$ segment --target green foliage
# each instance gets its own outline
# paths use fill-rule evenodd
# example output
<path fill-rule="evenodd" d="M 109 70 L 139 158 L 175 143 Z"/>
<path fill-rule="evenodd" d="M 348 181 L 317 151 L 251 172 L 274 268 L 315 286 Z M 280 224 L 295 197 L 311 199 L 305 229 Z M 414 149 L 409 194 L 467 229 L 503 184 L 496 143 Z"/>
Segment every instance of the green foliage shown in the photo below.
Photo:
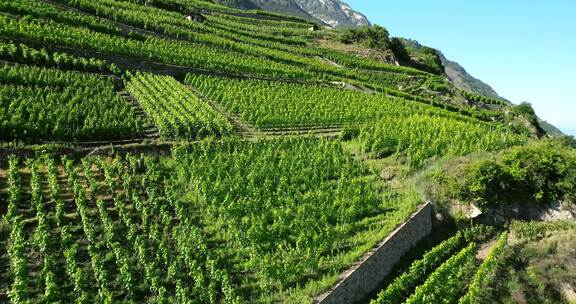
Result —
<path fill-rule="evenodd" d="M 444 73 L 444 67 L 436 50 L 425 46 L 419 50 L 418 56 L 420 60 L 419 64 L 417 64 L 417 67 L 428 71 L 435 74 L 439 74 L 439 75 Z"/>
<path fill-rule="evenodd" d="M 476 102 L 480 102 L 486 104 L 500 105 L 505 106 L 510 104 L 504 100 L 491 98 L 464 91 L 462 91 L 462 93 L 466 99 L 472 101 Z"/>
<path fill-rule="evenodd" d="M 303 24 L 304 26 L 308 25 L 312 25 L 308 21 L 303 18 L 295 16 L 280 14 L 274 12 L 263 10 L 254 10 L 256 11 L 252 11 L 258 15 L 267 16 L 268 16 L 276 18 L 281 18 L 279 19 L 295 22 L 298 24 Z"/>
<path fill-rule="evenodd" d="M 416 69 L 388 64 L 372 59 L 359 56 L 352 54 L 337 51 L 329 49 L 314 49 L 314 52 L 306 51 L 311 55 L 320 56 L 331 60 L 340 65 L 350 68 L 354 68 L 368 70 L 372 71 L 387 72 L 417 76 L 427 76 L 428 74 L 422 71 Z M 297 51 L 301 52 L 305 49 L 300 49 Z"/>
<path fill-rule="evenodd" d="M 480 120 L 487 121 L 501 121 L 504 116 L 502 112 L 496 111 L 491 111 L 483 109 L 471 108 L 453 105 L 437 99 L 425 98 L 421 96 L 408 93 L 404 91 L 373 83 L 367 84 L 364 83 L 363 86 L 382 93 L 407 100 L 430 105 L 440 109 L 470 117 Z"/>
<path fill-rule="evenodd" d="M 423 166 L 425 161 L 435 156 L 453 156 L 464 155 L 478 151 L 497 151 L 524 142 L 526 138 L 513 133 L 506 127 L 499 125 L 485 123 L 462 117 L 458 115 L 447 115 L 441 112 L 436 112 L 438 116 L 431 113 L 422 115 L 420 114 L 406 115 L 400 120 L 395 116 L 384 116 L 371 125 L 367 125 L 362 129 L 359 138 L 368 152 L 374 152 L 381 156 L 387 156 L 397 152 L 407 154 L 409 163 L 412 168 L 419 168 Z"/>
<path fill-rule="evenodd" d="M 425 87 L 429 89 L 437 92 L 441 92 L 445 93 L 449 92 L 450 88 L 445 81 L 441 78 L 437 76 L 433 76 L 435 77 L 427 77 L 426 81 L 424 84 Z"/>
<path fill-rule="evenodd" d="M 510 232 L 513 241 L 506 248 L 500 259 L 496 272 L 483 287 L 480 296 L 481 303 L 512 303 L 521 297 L 528 303 L 543 303 L 547 304 L 566 303 L 565 286 L 572 284 L 576 279 L 576 273 L 574 249 L 576 242 L 576 224 L 571 221 L 537 222 L 514 222 L 510 226 Z"/>
<path fill-rule="evenodd" d="M 125 158 L 103 159 L 83 159 L 81 168 L 73 161 L 64 157 L 61 165 L 50 156 L 27 160 L 26 165 L 30 172 L 31 211 L 25 211 L 20 207 L 14 208 L 9 218 L 12 228 L 9 239 L 8 256 L 10 263 L 9 277 L 11 282 L 10 300 L 15 303 L 30 303 L 37 299 L 49 303 L 115 303 L 124 301 L 138 303 L 153 299 L 155 303 L 240 303 L 236 288 L 213 255 L 192 219 L 190 207 L 178 200 L 170 189 L 164 189 L 157 165 L 145 159 L 129 155 Z M 12 192 L 22 188 L 23 181 L 13 176 L 9 185 Z M 10 157 L 10 174 L 17 175 L 18 161 Z M 27 267 L 31 257 L 37 257 L 40 271 Z M 62 197 L 69 194 L 74 205 L 65 207 Z M 64 216 L 64 211 L 79 215 L 75 217 Z M 105 195 L 111 198 L 105 202 L 99 198 Z M 55 213 L 46 209 L 54 204 Z M 40 173 L 43 164 L 46 169 L 45 173 Z M 59 276 L 60 270 L 65 271 L 65 275 Z M 17 206 L 22 202 L 9 202 Z M 44 182 L 49 194 L 44 192 Z M 34 232 L 28 238 L 28 230 Z"/>
<path fill-rule="evenodd" d="M 29 279 L 26 252 L 26 244 L 24 227 L 24 223 L 22 222 L 20 217 L 14 217 L 12 225 L 12 230 L 10 234 L 9 243 L 7 249 L 10 260 L 10 271 L 13 277 L 11 288 L 8 294 L 8 296 L 13 303 L 28 303 L 30 300 L 27 284 Z"/>
<path fill-rule="evenodd" d="M 505 232 L 500 235 L 497 242 L 476 272 L 468 288 L 467 294 L 458 301 L 459 304 L 479 304 L 483 302 L 482 299 L 483 289 L 487 285 L 491 275 L 495 273 L 506 246 L 508 238 L 508 232 Z"/>
<path fill-rule="evenodd" d="M 63 10 L 54 5 L 47 3 L 34 0 L 19 0 L 15 1 L 5 0 L 0 0 L 0 11 L 22 16 L 28 16 L 40 20 L 52 22 L 56 21 L 57 22 L 75 27 L 80 26 L 88 28 L 92 30 L 112 35 L 119 35 L 122 31 L 109 21 L 95 18 L 81 13 L 70 10 Z"/>
<path fill-rule="evenodd" d="M 12 276 L 12 281 L 11 288 L 8 295 L 12 302 L 17 303 L 27 303 L 29 300 L 29 294 L 27 284 L 29 280 L 26 252 L 26 243 L 23 219 L 17 212 L 23 204 L 22 199 L 23 192 L 19 170 L 19 160 L 13 155 L 8 158 L 9 165 L 8 170 L 8 191 L 9 195 L 7 212 L 4 218 L 11 224 L 11 230 L 6 249 L 10 262 L 9 269 Z"/>
<path fill-rule="evenodd" d="M 573 136 L 564 136 L 559 139 L 565 146 L 573 147 L 571 148 L 576 149 L 576 138 Z"/>
<path fill-rule="evenodd" d="M 506 152 L 499 159 L 480 160 L 469 165 L 466 170 L 464 188 L 465 197 L 471 199 L 483 209 L 509 203 L 537 203 L 542 204 L 562 200 L 566 200 L 575 203 L 576 179 L 576 152 L 557 142 L 551 141 L 545 141 L 535 144 L 515 148 Z"/>
<path fill-rule="evenodd" d="M 6 140 L 20 139 L 27 140 L 56 140 L 109 139 L 128 138 L 134 136 L 139 131 L 139 119 L 135 114 L 133 109 L 123 100 L 115 94 L 115 85 L 112 79 L 98 75 L 65 72 L 60 70 L 17 66 L 0 68 L 0 138 Z"/>
<path fill-rule="evenodd" d="M 466 242 L 471 242 L 480 243 L 485 242 L 489 240 L 495 236 L 496 232 L 494 226 L 485 225 L 481 225 L 483 224 L 477 225 L 475 224 L 463 230 L 462 231 Z"/>
<path fill-rule="evenodd" d="M 316 86 L 254 80 L 246 80 L 189 74 L 185 82 L 194 86 L 209 98 L 225 105 L 227 109 L 260 128 L 277 128 L 303 126 L 328 126 L 376 121 L 376 123 L 362 127 L 359 137 L 367 151 L 383 156 L 406 151 L 410 159 L 411 166 L 415 168 L 422 166 L 424 161 L 434 156 L 455 155 L 462 155 L 481 150 L 495 151 L 524 141 L 524 137 L 513 134 L 508 128 L 501 125 L 485 123 L 463 116 L 426 105 L 406 102 L 402 100 L 389 98 L 379 94 L 366 94 L 350 90 L 346 91 L 326 86 Z M 400 121 L 397 117 L 405 117 Z"/>
<path fill-rule="evenodd" d="M 531 241 L 535 241 L 543 239 L 559 232 L 572 230 L 576 229 L 576 223 L 568 221 L 544 222 L 530 222 L 514 221 L 511 225 L 510 230 L 514 232 L 516 236 L 524 240 Z"/>
<path fill-rule="evenodd" d="M 348 141 L 358 137 L 359 133 L 360 135 L 360 130 L 358 127 L 352 126 L 346 126 L 342 129 L 340 138 L 345 141 Z"/>
<path fill-rule="evenodd" d="M 406 62 L 410 62 L 411 58 L 409 53 L 404 44 L 400 38 L 395 37 L 390 40 L 390 46 L 396 57 L 397 58 L 402 61 Z"/>
<path fill-rule="evenodd" d="M 414 293 L 406 300 L 405 304 L 436 303 L 455 303 L 458 297 L 475 268 L 475 244 L 471 242 L 468 246 L 445 262 L 431 274 L 423 285 L 417 287 Z"/>
<path fill-rule="evenodd" d="M 224 105 L 230 111 L 241 116 L 245 120 L 260 128 L 277 128 L 301 126 L 329 126 L 347 124 L 364 121 L 392 113 L 399 113 L 418 111 L 419 107 L 399 100 L 394 100 L 380 94 L 367 94 L 350 90 L 343 90 L 330 86 L 287 83 L 271 81 L 239 79 L 189 74 L 184 82 L 194 86 L 209 98 Z"/>
<path fill-rule="evenodd" d="M 79 48 L 85 48 L 108 54 L 126 55 L 131 57 L 152 59 L 159 62 L 175 64 L 199 68 L 240 73 L 249 73 L 269 76 L 294 78 L 311 77 L 310 73 L 296 66 L 284 64 L 275 61 L 236 52 L 224 52 L 220 49 L 204 45 L 197 44 L 192 47 L 190 43 L 177 40 L 170 40 L 149 36 L 145 41 L 110 35 L 93 31 L 86 28 L 74 27 L 58 23 L 38 23 L 29 21 L 25 19 L 14 19 L 0 15 L 0 34 L 15 38 L 25 38 L 52 44 L 59 44 Z"/>
<path fill-rule="evenodd" d="M 421 45 L 415 41 L 403 39 L 404 38 L 398 38 L 394 43 L 395 54 L 399 55 L 398 58 L 406 64 L 413 67 L 433 74 L 440 75 L 444 74 L 444 66 L 437 50 Z"/>
<path fill-rule="evenodd" d="M 0 42 L 0 58 L 7 60 L 25 63 L 30 63 L 55 67 L 63 69 L 71 69 L 89 72 L 104 72 L 116 74 L 120 74 L 120 70 L 114 64 L 110 64 L 104 60 L 93 58 L 80 57 L 61 52 L 49 52 L 43 48 L 39 50 L 28 46 L 24 44 L 17 44 L 10 42 Z"/>
<path fill-rule="evenodd" d="M 399 193 L 380 183 L 363 164 L 344 151 L 339 142 L 306 138 L 283 138 L 276 140 L 263 140 L 252 142 L 229 140 L 218 142 L 205 141 L 190 147 L 179 147 L 173 151 L 173 159 L 167 162 L 167 171 L 171 173 L 170 182 L 176 190 L 190 201 L 208 231 L 220 231 L 219 238 L 236 258 L 230 262 L 239 272 L 247 298 L 265 302 L 286 300 L 286 290 L 319 284 L 327 289 L 325 274 L 339 272 L 348 267 L 407 216 L 420 201 L 418 195 Z M 309 296 L 318 290 L 307 289 L 298 294 Z"/>
<path fill-rule="evenodd" d="M 458 250 L 463 247 L 465 240 L 461 231 L 456 234 L 456 235 L 444 241 L 429 251 L 419 260 L 412 263 L 409 269 L 401 275 L 395 278 L 393 282 L 384 290 L 379 293 L 377 299 L 371 301 L 371 304 L 389 304 L 402 303 L 418 285 L 422 284 L 431 273 Z"/>
<path fill-rule="evenodd" d="M 323 261 L 345 235 L 344 231 L 373 212 L 379 211 L 379 200 L 374 189 L 363 176 L 368 170 L 344 152 L 339 143 L 312 139 L 283 139 L 271 141 L 261 141 L 254 143 L 227 141 L 221 144 L 206 142 L 199 146 L 188 149 L 183 147 L 177 149 L 173 152 L 177 165 L 176 174 L 185 187 L 191 187 L 190 191 L 201 196 L 206 205 L 201 207 L 206 212 L 205 217 L 222 219 L 229 248 L 244 252 L 241 264 L 245 271 L 253 272 L 260 291 L 265 292 L 294 286 L 304 275 L 317 273 Z"/>
<path fill-rule="evenodd" d="M 491 160 L 484 160 L 471 164 L 467 170 L 466 179 L 467 190 L 472 198 L 474 203 L 480 208 L 484 210 L 495 205 L 493 202 L 504 202 L 511 196 L 508 189 L 513 178 L 508 173 L 503 166 Z"/>
<path fill-rule="evenodd" d="M 425 124 L 428 129 L 421 129 L 422 135 L 428 138 L 427 132 L 443 132 L 439 128 L 451 129 L 461 137 L 469 137 L 470 140 L 459 143 L 472 145 L 472 138 L 480 137 L 484 139 L 480 144 L 496 149 L 511 143 L 521 142 L 521 138 L 509 133 L 505 127 L 494 124 L 484 124 L 474 119 L 427 105 L 388 97 L 382 94 L 368 94 L 350 90 L 342 90 L 334 87 L 258 80 L 239 79 L 189 74 L 186 78 L 185 83 L 192 85 L 209 98 L 224 105 L 230 111 L 241 116 L 244 120 L 262 129 L 294 127 L 347 125 L 383 119 L 388 124 Z M 395 145 L 393 151 L 382 151 L 382 145 L 375 150 L 370 143 L 367 148 L 382 154 L 396 152 Z M 366 128 L 366 139 L 379 124 Z M 414 130 L 405 130 L 401 127 L 394 127 L 395 132 L 411 132 Z M 467 128 L 471 134 L 463 133 L 460 128 Z M 442 122 L 443 118 L 455 124 Z M 407 118 L 399 121 L 398 116 Z M 370 140 L 378 140 L 375 135 Z"/>
<path fill-rule="evenodd" d="M 348 44 L 357 43 L 362 43 L 366 44 L 369 48 L 380 49 L 385 50 L 390 48 L 390 44 L 389 33 L 386 28 L 378 25 L 368 26 L 357 28 L 353 28 L 347 29 L 342 33 L 340 38 L 341 42 Z"/>
<path fill-rule="evenodd" d="M 343 150 L 338 141 L 300 139 L 242 142 L 224 138 L 232 133 L 232 125 L 207 102 L 172 77 L 138 73 L 127 76 L 125 86 L 157 126 L 162 137 L 189 140 L 215 136 L 223 138 L 174 149 L 165 172 L 150 158 L 132 156 L 73 160 L 44 157 L 27 161 L 25 178 L 20 177 L 23 168 L 15 157 L 9 157 L 6 181 L 7 212 L 1 222 L 10 232 L 0 254 L 0 262 L 8 270 L 0 286 L 14 303 L 40 302 L 45 303 L 228 303 L 277 300 L 294 290 L 320 286 L 353 262 L 407 216 L 419 201 L 417 195 L 403 195 L 380 183 L 364 165 Z M 421 168 L 430 158 L 498 150 L 527 140 L 502 124 L 482 122 L 499 116 L 493 112 L 465 109 L 434 99 L 414 95 L 427 89 L 448 94 L 454 93 L 441 78 L 416 69 L 394 66 L 340 51 L 312 47 L 331 32 L 309 32 L 310 22 L 260 11 L 241 11 L 200 0 L 55 0 L 62 6 L 35 0 L 0 0 L 0 35 L 6 39 L 0 43 L 0 60 L 89 72 L 120 74 L 118 68 L 107 61 L 145 64 L 151 70 L 165 63 L 166 72 L 195 70 L 199 74 L 225 74 L 227 78 L 190 74 L 185 81 L 259 129 L 343 126 L 342 140 L 357 139 L 364 149 L 380 157 L 397 154 L 413 168 Z M 130 105 L 116 95 L 115 77 L 18 66 L 0 68 L 0 140 L 40 141 L 129 139 L 138 134 L 142 123 Z M 474 180 L 474 195 L 486 196 L 486 206 L 492 201 L 493 184 L 506 177 L 507 185 L 520 186 L 519 179 L 534 185 L 534 196 L 544 201 L 548 192 L 561 193 L 567 199 L 574 200 L 575 174 L 554 157 L 539 164 L 520 155 L 501 159 L 495 167 L 475 168 L 469 177 L 486 173 L 486 179 Z M 469 252 L 448 260 L 413 296 L 442 301 L 451 301 L 469 266 Z M 472 237 L 465 233 L 429 252 L 394 284 L 393 299 L 405 298 L 437 266 Z M 376 26 L 346 31 L 341 37 L 345 43 L 360 43 L 379 50 L 392 49 L 399 59 L 412 60 L 399 39 L 390 39 L 386 28 Z M 435 74 L 443 72 L 435 49 L 421 48 L 418 67 Z M 382 93 L 369 94 L 336 88 L 330 82 L 342 81 L 363 88 L 372 88 Z M 204 22 L 186 20 L 186 12 L 201 12 Z M 512 112 L 532 118 L 534 112 L 520 107 Z M 559 171 L 565 178 L 549 183 Z M 435 290 L 441 280 L 447 290 Z M 43 146 L 29 149 L 33 152 L 47 149 Z M 554 172 L 541 173 L 550 166 Z"/>
<path fill-rule="evenodd" d="M 189 89 L 169 76 L 157 76 L 150 74 L 143 74 L 139 73 L 130 77 L 130 81 L 126 85 L 126 89 L 137 99 L 144 109 L 152 118 L 162 137 L 195 139 L 210 136 L 223 136 L 231 133 L 233 127 L 227 119 L 211 107 L 206 101 L 202 100 Z"/>
<path fill-rule="evenodd" d="M 521 104 L 514 106 L 510 109 L 510 113 L 524 117 L 530 124 L 538 128 L 539 128 L 538 118 L 537 117 L 535 112 L 531 104 L 526 102 L 522 102 Z"/>

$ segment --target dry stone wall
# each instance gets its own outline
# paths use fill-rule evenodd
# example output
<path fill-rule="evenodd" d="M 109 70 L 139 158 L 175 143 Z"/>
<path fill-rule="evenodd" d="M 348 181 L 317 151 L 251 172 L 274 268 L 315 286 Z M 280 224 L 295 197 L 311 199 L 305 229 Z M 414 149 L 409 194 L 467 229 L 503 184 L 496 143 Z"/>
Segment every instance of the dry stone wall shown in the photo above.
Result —
<path fill-rule="evenodd" d="M 341 274 L 339 283 L 325 293 L 316 298 L 316 303 L 325 304 L 352 304 L 362 300 L 379 288 L 382 281 L 390 272 L 397 262 L 418 242 L 432 232 L 433 220 L 433 207 L 429 202 L 422 206 L 403 224 L 394 231 L 374 249 L 366 254 L 357 264 Z"/>

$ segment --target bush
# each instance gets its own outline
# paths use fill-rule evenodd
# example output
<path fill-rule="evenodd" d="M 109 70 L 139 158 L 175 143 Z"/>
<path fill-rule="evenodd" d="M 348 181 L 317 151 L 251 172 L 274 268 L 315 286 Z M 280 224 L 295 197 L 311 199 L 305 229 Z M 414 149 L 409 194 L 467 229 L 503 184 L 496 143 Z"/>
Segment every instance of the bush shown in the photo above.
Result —
<path fill-rule="evenodd" d="M 467 170 L 465 179 L 466 183 L 466 188 L 468 195 L 479 208 L 484 210 L 488 208 L 496 205 L 504 200 L 507 189 L 512 181 L 511 176 L 507 173 L 505 168 L 493 160 L 483 160 L 472 164 Z"/>
<path fill-rule="evenodd" d="M 424 86 L 431 90 L 439 92 L 449 92 L 450 88 L 441 78 L 437 77 L 428 77 L 425 82 Z"/>
<path fill-rule="evenodd" d="M 469 199 L 477 204 L 479 208 L 484 209 L 497 206 L 503 203 L 527 203 L 544 204 L 564 200 L 572 203 L 576 203 L 576 151 L 556 140 L 549 140 L 531 145 L 514 148 L 503 155 L 497 160 L 480 160 L 472 163 L 465 169 L 463 189 L 464 199 Z"/>
<path fill-rule="evenodd" d="M 405 62 L 410 62 L 411 60 L 410 54 L 402 42 L 402 40 L 398 38 L 394 37 L 395 38 L 392 38 L 390 42 L 390 46 L 396 58 Z"/>
<path fill-rule="evenodd" d="M 564 136 L 559 139 L 564 145 L 574 148 L 575 150 L 576 148 L 576 138 L 573 136 Z"/>
<path fill-rule="evenodd" d="M 513 114 L 519 115 L 527 119 L 528 122 L 532 125 L 539 129 L 540 129 L 539 123 L 538 122 L 538 118 L 531 104 L 527 102 L 522 102 L 522 103 L 511 108 L 510 111 Z"/>
<path fill-rule="evenodd" d="M 378 25 L 368 26 L 357 28 L 353 28 L 345 30 L 340 37 L 340 41 L 346 44 L 359 43 L 364 43 L 368 46 L 372 48 L 379 49 L 389 49 L 391 45 L 389 37 L 389 33 L 386 28 Z"/>
<path fill-rule="evenodd" d="M 435 49 L 428 47 L 425 46 L 421 48 L 420 52 L 420 56 L 422 59 L 424 65 L 428 67 L 428 71 L 435 74 L 440 74 L 444 73 L 444 67 L 440 58 L 437 51 Z"/>
<path fill-rule="evenodd" d="M 347 126 L 343 128 L 340 136 L 342 140 L 346 141 L 351 140 L 358 137 L 360 130 L 358 127 L 352 126 Z"/>

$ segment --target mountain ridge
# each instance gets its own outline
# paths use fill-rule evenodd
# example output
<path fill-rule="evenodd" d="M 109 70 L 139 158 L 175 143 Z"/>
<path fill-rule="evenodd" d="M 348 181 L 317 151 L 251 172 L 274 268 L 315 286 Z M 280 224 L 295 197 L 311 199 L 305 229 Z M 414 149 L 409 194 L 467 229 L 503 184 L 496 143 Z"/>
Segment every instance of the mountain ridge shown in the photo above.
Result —
<path fill-rule="evenodd" d="M 214 0 L 218 3 L 238 8 L 249 9 L 260 9 L 302 17 L 313 21 L 320 22 L 331 27 L 348 27 L 367 26 L 371 25 L 367 17 L 361 13 L 353 10 L 351 6 L 339 0 L 243 0 Z"/>
<path fill-rule="evenodd" d="M 458 63 L 454 61 L 448 59 L 441 51 L 437 50 L 438 55 L 445 69 L 445 73 L 449 78 L 456 86 L 466 90 L 471 91 L 480 95 L 492 98 L 503 99 L 490 85 L 468 73 L 464 67 Z"/>

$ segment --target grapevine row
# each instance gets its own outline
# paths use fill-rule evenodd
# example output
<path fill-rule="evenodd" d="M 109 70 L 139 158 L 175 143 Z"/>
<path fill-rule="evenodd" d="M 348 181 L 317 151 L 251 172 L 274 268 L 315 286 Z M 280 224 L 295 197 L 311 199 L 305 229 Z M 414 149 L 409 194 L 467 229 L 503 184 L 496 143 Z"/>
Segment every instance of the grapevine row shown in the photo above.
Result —
<path fill-rule="evenodd" d="M 71 55 L 63 52 L 50 52 L 43 48 L 39 50 L 21 43 L 17 44 L 10 42 L 4 42 L 0 41 L 0 59 L 25 63 L 30 63 L 38 65 L 52 66 L 62 69 L 71 69 L 89 72 L 104 72 L 116 74 L 120 74 L 120 70 L 113 64 L 109 64 L 104 60 L 93 58 L 88 58 Z"/>
<path fill-rule="evenodd" d="M 431 274 L 423 285 L 417 287 L 414 293 L 407 299 L 406 304 L 427 303 L 450 303 L 455 301 L 463 286 L 475 267 L 475 244 L 471 242 L 468 246 L 449 259 Z"/>
<path fill-rule="evenodd" d="M 476 122 L 470 119 L 463 119 L 435 116 L 425 113 L 405 116 L 401 119 L 391 116 L 380 117 L 374 124 L 366 125 L 360 129 L 359 139 L 366 151 L 375 153 L 379 156 L 387 156 L 401 152 L 407 154 L 411 168 L 421 168 L 427 160 L 435 156 L 460 156 L 479 151 L 496 151 L 526 142 L 526 136 L 516 134 L 507 126 L 499 124 Z"/>
<path fill-rule="evenodd" d="M 206 217 L 216 216 L 224 220 L 225 238 L 230 249 L 244 252 L 238 266 L 256 276 L 258 286 L 250 287 L 256 296 L 259 291 L 269 293 L 277 288 L 288 288 L 295 285 L 304 274 L 317 272 L 320 264 L 344 235 L 337 227 L 348 227 L 366 217 L 370 212 L 378 209 L 378 198 L 367 181 L 358 177 L 366 173 L 366 169 L 344 152 L 338 143 L 305 139 L 286 139 L 268 142 L 246 143 L 233 141 L 220 144 L 207 143 L 189 149 L 182 147 L 174 151 L 175 176 L 181 176 L 194 193 L 199 193 L 206 204 L 198 206 L 207 212 Z M 336 184 L 329 181 L 333 179 L 338 180 Z"/>
<path fill-rule="evenodd" d="M 8 210 L 6 217 L 11 223 L 11 231 L 8 242 L 7 251 L 10 262 L 10 271 L 13 275 L 11 287 L 9 293 L 9 297 L 13 303 L 26 303 L 30 300 L 27 286 L 29 279 L 26 252 L 26 243 L 24 227 L 22 220 L 22 215 L 18 215 L 17 213 L 21 203 L 22 194 L 22 190 L 20 182 L 19 166 L 19 162 L 17 158 L 13 156 L 9 158 L 8 184 L 9 190 L 9 201 Z"/>
<path fill-rule="evenodd" d="M 504 231 L 500 236 L 496 244 L 480 266 L 473 277 L 467 292 L 466 295 L 461 298 L 458 303 L 461 304 L 478 304 L 482 303 L 481 296 L 483 292 L 482 288 L 488 283 L 489 275 L 494 272 L 499 262 L 508 240 L 508 233 Z"/>
<path fill-rule="evenodd" d="M 0 138 L 6 140 L 18 139 L 51 140 L 113 139 L 134 137 L 140 128 L 140 122 L 130 105 L 116 95 L 114 84 L 111 79 L 100 76 L 82 74 L 75 72 L 65 72 L 57 70 L 16 66 L 0 68 L 0 134 Z"/>
<path fill-rule="evenodd" d="M 58 181 L 58 171 L 56 162 L 52 156 L 45 156 L 44 160 L 47 170 L 47 177 L 51 196 L 56 205 L 55 210 L 56 222 L 57 226 L 60 230 L 60 246 L 65 259 L 66 276 L 72 281 L 75 303 L 80 304 L 86 304 L 89 300 L 89 295 L 86 284 L 86 273 L 79 265 L 78 257 L 79 251 L 79 245 L 74 243 L 73 236 L 70 230 L 71 226 L 65 219 L 65 206 L 61 197 L 62 191 Z"/>
<path fill-rule="evenodd" d="M 230 111 L 241 116 L 245 120 L 260 128 L 275 128 L 301 126 L 330 126 L 361 122 L 374 119 L 384 115 L 397 115 L 428 110 L 420 105 L 410 105 L 400 100 L 392 99 L 380 94 L 371 95 L 350 90 L 342 90 L 336 87 L 276 82 L 270 81 L 237 79 L 212 76 L 188 74 L 184 83 L 192 85 L 198 89 L 209 98 L 223 104 Z"/>
<path fill-rule="evenodd" d="M 0 11 L 16 15 L 27 15 L 36 19 L 42 19 L 48 21 L 55 21 L 72 26 L 82 26 L 96 31 L 114 35 L 118 35 L 122 32 L 112 24 L 103 20 L 68 10 L 63 10 L 57 7 L 43 1 L 33 0 L 19 0 L 15 1 L 9 0 L 0 0 Z"/>
<path fill-rule="evenodd" d="M 0 16 L 0 34 L 10 37 L 23 38 L 50 44 L 61 44 L 74 47 L 90 49 L 109 54 L 115 54 L 154 60 L 158 62 L 182 65 L 197 68 L 229 72 L 239 74 L 250 74 L 276 77 L 293 78 L 310 78 L 312 74 L 304 69 L 270 60 L 234 52 L 229 52 L 203 45 L 193 45 L 187 42 L 170 40 L 149 36 L 145 41 L 110 35 L 93 31 L 86 28 L 73 27 L 68 25 L 56 23 L 37 23 L 22 19 L 17 20 L 6 16 Z"/>
<path fill-rule="evenodd" d="M 121 219 L 128 229 L 128 238 L 144 267 L 146 274 L 145 278 L 155 295 L 157 301 L 163 301 L 170 292 L 162 283 L 167 279 L 176 283 L 175 295 L 183 302 L 190 302 L 192 297 L 196 296 L 200 301 L 213 303 L 217 301 L 217 286 L 221 286 L 223 292 L 234 289 L 221 271 L 211 267 L 209 260 L 203 264 L 202 260 L 208 257 L 207 248 L 202 243 L 202 237 L 195 233 L 196 229 L 178 216 L 174 217 L 168 207 L 160 202 L 159 192 L 154 176 L 154 166 L 148 162 L 146 167 L 148 171 L 140 183 L 144 189 L 144 193 L 139 193 L 134 187 L 137 181 L 130 175 L 124 172 L 120 162 L 115 161 L 111 164 L 99 158 L 95 164 L 104 174 L 106 183 L 110 189 L 121 189 L 121 192 L 114 191 L 113 198 Z M 128 203 L 132 204 L 138 216 L 136 221 L 131 217 L 126 208 Z M 224 294 L 225 299 L 230 302 L 235 302 L 235 293 Z M 193 251 L 183 251 L 186 246 L 193 246 L 197 249 Z M 152 256 L 148 254 L 150 246 L 157 253 Z M 181 222 L 180 226 L 172 226 L 175 219 Z M 158 269 L 168 269 L 164 276 Z M 133 166 L 134 162 L 130 162 L 131 171 L 137 171 Z M 190 235 L 197 235 L 193 242 Z M 171 243 L 175 243 L 175 248 L 171 249 Z M 203 248 L 199 253 L 197 248 Z M 188 270 L 181 268 L 185 265 Z M 208 277 L 204 272 L 208 270 Z M 187 286 L 192 282 L 194 286 Z M 192 280 L 186 279 L 189 275 Z M 146 199 L 141 198 L 145 194 Z M 137 221 L 141 224 L 136 226 Z M 207 267 L 205 271 L 203 265 Z"/>
<path fill-rule="evenodd" d="M 169 76 L 156 76 L 149 74 L 143 74 L 137 73 L 126 86 L 127 90 L 139 101 L 143 108 L 154 121 L 162 137 L 181 138 L 186 138 L 191 139 L 204 137 L 209 135 L 220 136 L 228 134 L 232 131 L 232 126 L 230 122 L 207 103 L 192 93 L 192 91 Z"/>
<path fill-rule="evenodd" d="M 439 266 L 457 250 L 462 247 L 465 240 L 461 232 L 458 232 L 456 235 L 444 241 L 429 251 L 419 260 L 413 262 L 408 270 L 394 280 L 386 289 L 379 293 L 377 299 L 371 301 L 371 304 L 393 304 L 403 302 L 413 289 L 426 279 L 427 275 Z"/>
<path fill-rule="evenodd" d="M 105 268 L 104 260 L 99 247 L 97 238 L 98 238 L 95 225 L 93 221 L 87 205 L 88 201 L 82 184 L 78 176 L 72 160 L 67 159 L 63 159 L 64 166 L 68 175 L 68 179 L 73 191 L 76 205 L 80 218 L 85 236 L 89 242 L 88 251 L 92 267 L 98 288 L 98 296 L 100 301 L 104 303 L 113 303 L 113 294 L 109 288 L 110 276 L 109 271 Z"/>
<path fill-rule="evenodd" d="M 194 86 L 209 98 L 222 104 L 230 111 L 241 116 L 245 120 L 262 129 L 302 126 L 331 126 L 336 125 L 372 123 L 360 128 L 359 139 L 367 152 L 374 152 L 381 156 L 386 156 L 396 153 L 407 153 L 412 168 L 421 167 L 425 161 L 434 156 L 457 155 L 464 155 L 477 151 L 495 151 L 526 141 L 525 137 L 514 133 L 508 127 L 501 124 L 482 122 L 473 118 L 427 105 L 408 102 L 400 99 L 390 98 L 380 94 L 368 94 L 325 86 L 315 86 L 303 84 L 291 84 L 258 80 L 231 79 L 211 76 L 189 74 L 186 78 L 186 82 Z"/>
<path fill-rule="evenodd" d="M 50 225 L 43 199 L 39 169 L 40 163 L 38 159 L 28 161 L 27 165 L 31 171 L 31 195 L 32 205 L 36 212 L 37 223 L 32 246 L 36 248 L 40 254 L 43 260 L 43 267 L 41 271 L 41 282 L 38 287 L 44 286 L 44 293 L 42 301 L 49 303 L 57 302 L 60 298 L 58 285 L 55 281 L 56 277 L 54 265 L 55 261 L 53 249 L 53 242 Z"/>

